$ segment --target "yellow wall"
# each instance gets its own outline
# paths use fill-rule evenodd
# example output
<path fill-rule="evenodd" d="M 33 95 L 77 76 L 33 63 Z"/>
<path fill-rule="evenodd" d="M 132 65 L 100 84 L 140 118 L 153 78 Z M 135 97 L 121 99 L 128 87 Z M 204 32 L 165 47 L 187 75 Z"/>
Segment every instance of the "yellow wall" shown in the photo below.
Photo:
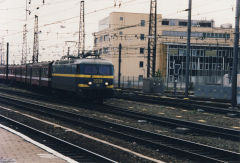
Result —
<path fill-rule="evenodd" d="M 140 75 L 146 76 L 147 71 L 147 67 L 148 29 L 149 24 L 148 22 L 149 18 L 149 14 L 137 13 L 114 12 L 109 15 L 109 21 L 108 28 L 97 32 L 93 34 L 95 38 L 99 38 L 105 35 L 109 35 L 109 39 L 105 41 L 100 42 L 98 41 L 95 45 L 93 50 L 97 50 L 109 47 L 109 53 L 100 55 L 103 57 L 110 60 L 114 63 L 115 67 L 115 73 L 119 72 L 118 71 L 118 47 L 121 42 L 122 46 L 122 76 L 133 76 L 137 77 Z M 161 25 L 162 19 L 161 14 L 158 14 L 157 34 L 158 36 L 157 43 L 156 66 L 156 72 L 159 68 L 162 74 L 162 75 L 166 75 L 167 59 L 167 51 L 166 46 L 162 45 L 164 43 L 181 43 L 186 44 L 186 37 L 181 38 L 179 37 L 170 37 L 162 36 L 162 31 L 187 31 L 187 27 L 177 26 L 169 26 Z M 198 32 L 221 33 L 230 33 L 231 35 L 230 40 L 211 38 L 204 38 L 206 39 L 191 37 L 191 44 L 213 44 L 221 46 L 222 45 L 229 46 L 233 45 L 233 29 L 212 28 L 198 27 L 192 27 L 192 32 Z M 139 62 L 144 61 L 144 67 L 142 68 L 139 67 Z M 140 26 L 141 20 L 145 20 L 145 26 Z M 144 34 L 145 36 L 144 40 L 140 40 L 140 34 Z M 144 48 L 144 54 L 140 54 L 140 48 Z M 124 17 L 121 22 L 120 17 Z M 122 32 L 122 35 L 119 33 Z"/>

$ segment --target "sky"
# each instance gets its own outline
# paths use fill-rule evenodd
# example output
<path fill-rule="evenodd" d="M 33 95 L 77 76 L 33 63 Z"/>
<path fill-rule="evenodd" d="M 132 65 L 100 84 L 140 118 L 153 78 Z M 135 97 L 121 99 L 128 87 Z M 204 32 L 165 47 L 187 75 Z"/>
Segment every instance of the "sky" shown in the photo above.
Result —
<path fill-rule="evenodd" d="M 47 61 L 56 60 L 67 53 L 67 47 L 71 46 L 71 53 L 77 52 L 76 51 L 77 44 L 73 41 L 78 41 L 79 16 L 80 10 L 80 0 L 44 0 L 44 5 L 42 0 L 27 0 L 28 5 L 28 15 L 26 21 L 26 0 L 0 0 L 0 44 L 4 38 L 4 43 L 9 42 L 10 46 L 10 63 L 20 64 L 22 52 L 23 29 L 23 25 L 27 24 L 28 31 L 27 38 L 29 52 L 28 56 L 28 60 L 31 59 L 33 43 L 34 15 L 38 15 L 39 23 L 39 59 L 41 61 Z M 92 50 L 93 42 L 92 32 L 93 33 L 98 31 L 98 22 L 102 19 L 106 17 L 112 12 L 124 12 L 149 13 L 150 9 L 150 0 L 85 0 L 85 13 L 86 49 Z M 214 20 L 216 26 L 220 26 L 221 24 L 230 23 L 234 25 L 234 23 L 236 0 L 192 0 L 193 7 L 192 12 L 192 19 L 201 20 Z M 157 10 L 158 14 L 162 14 L 163 18 L 176 18 L 187 19 L 187 12 L 183 10 L 188 9 L 188 0 L 157 0 L 158 6 Z"/>

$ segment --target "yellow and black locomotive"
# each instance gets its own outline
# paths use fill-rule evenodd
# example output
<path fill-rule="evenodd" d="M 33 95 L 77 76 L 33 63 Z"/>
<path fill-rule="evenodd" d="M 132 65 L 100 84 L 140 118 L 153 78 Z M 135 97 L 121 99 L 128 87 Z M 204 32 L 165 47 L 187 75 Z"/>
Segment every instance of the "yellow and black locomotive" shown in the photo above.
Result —
<path fill-rule="evenodd" d="M 113 81 L 114 77 L 113 75 L 114 71 L 113 64 L 109 61 L 103 59 L 95 58 L 84 58 L 82 59 L 66 60 L 58 61 L 54 62 L 52 66 L 52 88 L 57 89 L 75 92 L 86 97 L 97 98 L 106 98 L 112 96 L 113 92 Z"/>

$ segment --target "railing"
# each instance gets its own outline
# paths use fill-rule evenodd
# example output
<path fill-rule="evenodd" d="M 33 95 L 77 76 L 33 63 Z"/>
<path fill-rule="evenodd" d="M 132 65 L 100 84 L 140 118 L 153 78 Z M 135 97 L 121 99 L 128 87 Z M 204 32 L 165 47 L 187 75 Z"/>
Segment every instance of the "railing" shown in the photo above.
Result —
<path fill-rule="evenodd" d="M 224 87 L 230 87 L 231 85 L 231 76 L 230 78 L 228 74 L 226 74 L 222 76 L 221 75 L 203 76 L 191 76 L 189 80 L 189 89 L 190 91 L 194 91 L 194 87 L 200 85 L 216 85 Z M 185 88 L 185 75 L 180 75 L 176 77 L 172 76 L 169 76 L 165 78 L 158 78 L 158 80 L 160 79 L 161 81 L 161 85 L 162 83 L 166 92 L 175 90 L 178 92 L 184 92 Z M 131 89 L 136 89 L 143 90 L 143 83 L 144 79 L 138 77 L 130 76 L 122 76 L 120 82 L 120 88 Z M 114 84 L 115 88 L 118 88 L 118 79 L 116 76 L 114 79 Z M 238 78 L 240 79 L 240 74 Z M 240 87 L 240 82 L 239 85 Z"/>
<path fill-rule="evenodd" d="M 123 76 L 122 78 L 121 76 L 120 83 L 120 88 L 136 89 L 142 89 L 143 87 L 143 79 L 141 78 L 136 77 L 132 76 Z M 118 86 L 118 78 L 116 78 L 118 77 L 114 78 L 114 85 L 116 89 Z"/>

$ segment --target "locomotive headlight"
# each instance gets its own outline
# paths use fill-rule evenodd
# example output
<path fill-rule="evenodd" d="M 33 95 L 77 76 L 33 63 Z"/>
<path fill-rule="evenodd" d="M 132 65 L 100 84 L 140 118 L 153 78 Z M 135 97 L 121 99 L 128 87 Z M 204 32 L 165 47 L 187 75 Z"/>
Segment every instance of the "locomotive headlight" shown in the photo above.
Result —
<path fill-rule="evenodd" d="M 92 82 L 90 81 L 89 80 L 88 85 L 92 85 Z"/>
<path fill-rule="evenodd" d="M 105 82 L 105 85 L 108 86 L 110 84 L 107 82 Z"/>

